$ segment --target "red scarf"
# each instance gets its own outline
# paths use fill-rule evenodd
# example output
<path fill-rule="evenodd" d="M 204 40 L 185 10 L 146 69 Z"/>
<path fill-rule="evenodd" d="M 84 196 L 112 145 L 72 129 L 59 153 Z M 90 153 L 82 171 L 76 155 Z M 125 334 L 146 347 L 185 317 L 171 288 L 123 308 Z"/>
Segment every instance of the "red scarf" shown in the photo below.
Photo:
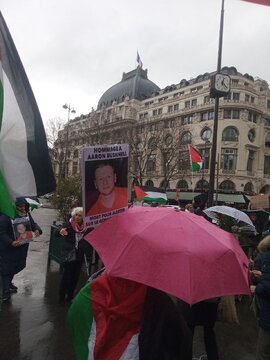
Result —
<path fill-rule="evenodd" d="M 70 221 L 72 227 L 75 232 L 80 234 L 84 234 L 85 230 L 86 232 L 86 226 L 85 228 L 83 222 L 82 224 L 78 224 L 74 219 L 74 218 L 71 217 L 69 221 Z"/>

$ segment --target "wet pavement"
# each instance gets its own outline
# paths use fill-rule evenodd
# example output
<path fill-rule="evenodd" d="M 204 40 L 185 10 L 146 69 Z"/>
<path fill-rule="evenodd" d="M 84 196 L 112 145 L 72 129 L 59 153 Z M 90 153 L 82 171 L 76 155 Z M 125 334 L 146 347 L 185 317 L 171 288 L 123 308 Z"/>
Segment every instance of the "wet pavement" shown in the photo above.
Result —
<path fill-rule="evenodd" d="M 75 356 L 66 329 L 65 323 L 68 306 L 62 307 L 58 305 L 58 288 L 61 275 L 59 271 L 59 265 L 52 260 L 48 268 L 47 262 L 50 233 L 50 227 L 54 220 L 57 220 L 57 212 L 53 209 L 45 207 L 33 211 L 33 217 L 43 230 L 42 236 L 30 244 L 26 269 L 14 277 L 14 282 L 18 287 L 18 292 L 12 296 L 11 301 L 0 305 L 0 360 L 74 360 Z M 222 322 L 216 322 L 216 332 L 220 355 L 220 360 L 254 360 L 257 334 L 258 329 L 255 318 L 249 307 L 250 301 L 249 297 L 244 297 L 237 305 L 240 324 L 229 324 Z M 198 327 L 195 332 L 194 343 L 194 354 L 197 358 L 204 353 L 202 328 Z M 87 276 L 83 271 L 78 289 L 85 283 Z"/>

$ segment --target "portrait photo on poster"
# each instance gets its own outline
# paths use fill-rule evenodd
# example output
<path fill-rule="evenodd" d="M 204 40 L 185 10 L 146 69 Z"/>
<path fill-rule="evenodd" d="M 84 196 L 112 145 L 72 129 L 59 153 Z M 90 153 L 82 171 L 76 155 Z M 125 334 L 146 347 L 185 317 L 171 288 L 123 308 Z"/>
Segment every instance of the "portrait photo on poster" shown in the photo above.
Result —
<path fill-rule="evenodd" d="M 34 234 L 32 231 L 30 223 L 30 220 L 28 216 L 24 217 L 22 217 L 12 220 L 12 223 L 14 235 L 16 240 L 19 240 L 21 245 L 28 243 L 33 240 Z"/>
<path fill-rule="evenodd" d="M 107 160 L 88 161 L 84 163 L 85 168 L 85 212 L 86 216 L 90 216 L 110 212 L 122 208 L 126 208 L 128 204 L 128 185 L 127 181 L 128 161 L 128 157 Z"/>

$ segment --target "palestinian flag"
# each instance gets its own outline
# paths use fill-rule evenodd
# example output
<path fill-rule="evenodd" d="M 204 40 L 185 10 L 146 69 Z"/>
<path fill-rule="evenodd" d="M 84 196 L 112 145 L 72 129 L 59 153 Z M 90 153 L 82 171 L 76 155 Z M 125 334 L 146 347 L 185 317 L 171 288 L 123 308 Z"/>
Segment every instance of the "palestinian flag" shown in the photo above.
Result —
<path fill-rule="evenodd" d="M 147 196 L 147 193 L 140 188 L 139 186 L 135 185 L 134 186 L 135 196 L 137 200 L 141 200 L 140 201 L 144 199 L 145 196 Z"/>
<path fill-rule="evenodd" d="M 0 11 L 0 105 L 0 212 L 5 214 L 11 217 L 15 217 L 15 209 L 13 203 L 17 197 L 25 196 L 30 197 L 42 195 L 51 192 L 55 189 L 55 181 L 49 156 L 46 137 L 41 117 L 29 82 L 13 41 L 3 17 Z"/>
<path fill-rule="evenodd" d="M 270 0 L 244 0 L 244 1 L 253 3 L 267 6 L 270 6 Z"/>
<path fill-rule="evenodd" d="M 69 334 L 72 340 L 76 355 L 76 360 L 108 360 L 117 359 L 126 360 L 139 358 L 139 354 L 138 335 L 140 330 L 147 286 L 123 279 L 109 277 L 105 272 L 101 276 L 96 279 L 90 284 L 85 285 L 74 300 L 69 310 L 67 318 L 67 323 Z"/>
<path fill-rule="evenodd" d="M 138 187 L 140 186 L 134 186 L 135 193 L 137 198 L 139 198 L 146 202 L 155 202 L 157 203 L 164 204 L 167 202 L 167 198 L 166 191 L 163 189 L 158 188 L 154 187 L 144 186 Z"/>
<path fill-rule="evenodd" d="M 31 198 L 25 198 L 25 199 L 28 203 L 31 210 L 36 209 L 37 209 L 42 206 L 41 205 L 39 202 L 39 201 L 36 200 Z"/>
<path fill-rule="evenodd" d="M 192 172 L 196 172 L 201 170 L 202 168 L 202 159 L 199 153 L 190 145 L 189 146 L 189 150 L 191 162 L 192 168 Z"/>

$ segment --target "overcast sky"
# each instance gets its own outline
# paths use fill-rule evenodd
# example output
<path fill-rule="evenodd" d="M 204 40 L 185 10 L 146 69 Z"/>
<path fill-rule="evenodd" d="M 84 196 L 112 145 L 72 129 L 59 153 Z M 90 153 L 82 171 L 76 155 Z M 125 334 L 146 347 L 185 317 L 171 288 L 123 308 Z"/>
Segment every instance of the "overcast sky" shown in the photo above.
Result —
<path fill-rule="evenodd" d="M 218 37 L 221 5 L 221 0 L 95 0 L 1 0 L 1 10 L 19 53 L 32 87 L 44 122 L 57 117 L 67 119 L 67 112 L 61 107 L 65 103 L 69 103 L 76 109 L 77 115 L 89 113 L 92 107 L 96 108 L 99 98 L 108 88 L 121 80 L 123 72 L 127 72 L 136 68 L 136 53 L 138 49 L 144 68 L 148 68 L 148 77 L 161 88 L 171 84 L 178 84 L 182 78 L 189 79 L 206 72 L 214 71 L 217 66 Z M 253 4 L 239 0 L 226 0 L 222 66 L 235 66 L 239 72 L 263 78 L 270 84 L 270 7 Z"/>

